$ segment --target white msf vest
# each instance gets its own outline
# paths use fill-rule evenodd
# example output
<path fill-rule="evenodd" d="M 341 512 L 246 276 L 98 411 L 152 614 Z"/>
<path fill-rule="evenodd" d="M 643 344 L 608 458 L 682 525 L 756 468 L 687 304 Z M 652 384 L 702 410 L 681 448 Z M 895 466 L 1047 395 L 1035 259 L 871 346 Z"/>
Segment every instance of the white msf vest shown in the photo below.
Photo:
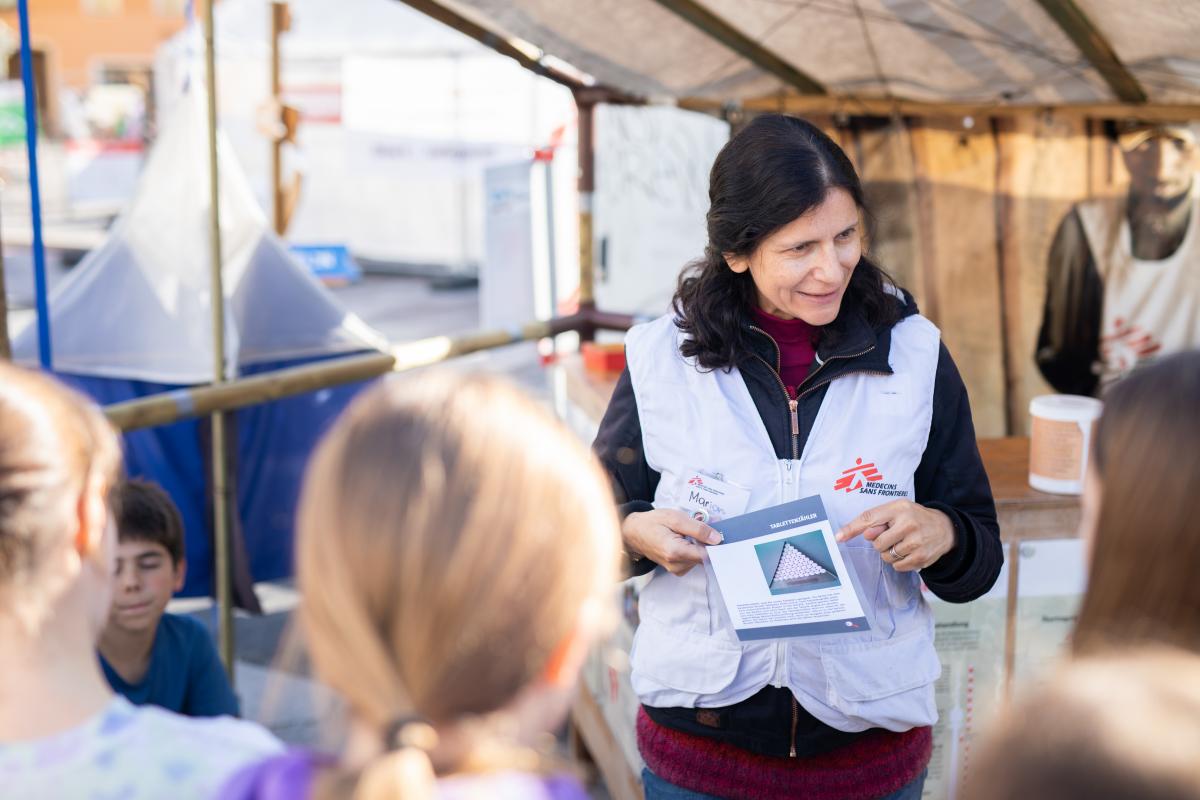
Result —
<path fill-rule="evenodd" d="M 927 319 L 913 315 L 893 327 L 889 359 L 894 375 L 850 373 L 831 382 L 799 460 L 779 459 L 739 370 L 703 371 L 679 353 L 680 333 L 669 315 L 631 329 L 626 340 L 627 359 L 639 413 L 646 460 L 662 476 L 654 500 L 655 507 L 677 507 L 682 477 L 687 470 L 701 470 L 751 489 L 747 512 L 812 495 L 820 495 L 835 531 L 861 512 L 900 497 L 914 498 L 914 476 L 929 437 L 940 333 Z M 841 731 L 857 731 L 875 727 L 898 731 L 935 723 L 934 685 L 941 667 L 933 647 L 933 620 L 914 572 L 898 573 L 861 536 L 841 546 L 844 558 L 857 573 L 870 631 L 743 644 L 737 640 L 708 564 L 679 578 L 658 567 L 641 595 L 632 659 L 632 686 L 643 704 L 660 707 L 724 707 L 746 699 L 768 685 L 789 688 L 800 704 L 816 718 Z"/>
<path fill-rule="evenodd" d="M 1131 231 L 1123 202 L 1093 201 L 1080 204 L 1077 211 L 1104 288 L 1100 352 L 1102 387 L 1121 377 L 1143 360 L 1200 346 L 1200 197 L 1195 189 L 1190 199 L 1192 209 L 1185 236 L 1177 250 L 1163 260 L 1143 260 L 1135 258 L 1132 250 Z"/>

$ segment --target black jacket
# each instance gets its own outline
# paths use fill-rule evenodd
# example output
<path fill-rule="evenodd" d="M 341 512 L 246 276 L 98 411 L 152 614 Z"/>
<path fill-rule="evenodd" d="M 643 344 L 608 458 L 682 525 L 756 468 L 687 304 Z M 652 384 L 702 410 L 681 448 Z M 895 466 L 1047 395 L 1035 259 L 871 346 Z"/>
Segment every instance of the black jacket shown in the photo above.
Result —
<path fill-rule="evenodd" d="M 915 476 L 916 502 L 947 514 L 955 526 L 955 547 L 937 562 L 921 571 L 922 580 L 937 597 L 950 602 L 966 602 L 980 597 L 992 587 L 1004 561 L 993 499 L 977 446 L 966 388 L 945 345 L 940 350 L 934 389 L 932 422 L 928 442 Z M 814 363 L 798 390 L 799 435 L 792 435 L 787 392 L 779 378 L 779 347 L 769 335 L 751 325 L 754 354 L 737 365 L 772 441 L 778 459 L 794 458 L 802 451 L 831 381 L 845 375 L 862 372 L 892 373 L 889 361 L 891 329 L 873 330 L 855 306 L 847 302 L 835 323 L 838 341 L 827 353 L 823 344 L 818 348 L 823 364 Z M 767 687 L 740 704 L 698 715 L 696 709 L 645 709 L 657 723 L 692 734 L 706 736 L 764 755 L 788 756 L 792 750 L 799 756 L 815 755 L 845 745 L 863 734 L 844 733 L 825 725 L 798 706 L 787 689 Z M 639 415 L 628 369 L 620 377 L 593 446 L 614 483 L 623 514 L 650 509 L 660 476 L 645 461 Z M 644 574 L 657 566 L 646 558 L 632 564 L 632 574 Z M 904 315 L 917 314 L 915 303 L 906 294 Z"/>
<path fill-rule="evenodd" d="M 1044 378 L 1059 392 L 1091 396 L 1098 391 L 1100 370 L 1100 333 L 1102 325 L 1103 283 L 1077 211 L 1073 208 L 1061 221 L 1052 243 L 1048 260 L 1046 294 L 1035 359 Z"/>

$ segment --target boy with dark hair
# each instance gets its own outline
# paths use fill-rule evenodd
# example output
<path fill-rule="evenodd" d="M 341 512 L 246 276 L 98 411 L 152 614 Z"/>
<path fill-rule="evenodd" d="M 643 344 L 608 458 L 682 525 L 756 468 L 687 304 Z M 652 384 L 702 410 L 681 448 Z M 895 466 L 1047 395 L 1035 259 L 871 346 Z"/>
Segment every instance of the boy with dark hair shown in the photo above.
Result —
<path fill-rule="evenodd" d="M 164 613 L 168 602 L 183 585 L 186 567 L 182 521 L 178 509 L 167 494 L 155 484 L 133 479 L 117 488 L 114 506 L 118 513 L 118 542 L 112 605 L 109 618 L 97 645 L 102 669 L 111 687 L 136 705 L 152 704 L 189 716 L 238 715 L 238 704 L 206 628 L 193 618 Z"/>

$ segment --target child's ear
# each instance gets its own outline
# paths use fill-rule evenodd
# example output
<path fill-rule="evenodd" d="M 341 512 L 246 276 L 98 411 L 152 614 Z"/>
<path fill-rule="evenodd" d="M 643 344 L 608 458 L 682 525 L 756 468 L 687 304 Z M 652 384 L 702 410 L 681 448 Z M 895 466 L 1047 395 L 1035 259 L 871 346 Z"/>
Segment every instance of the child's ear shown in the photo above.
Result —
<path fill-rule="evenodd" d="M 181 556 L 178 562 L 174 567 L 175 577 L 173 588 L 173 593 L 177 593 L 182 590 L 185 580 L 187 563 L 185 558 Z"/>
<path fill-rule="evenodd" d="M 105 482 L 97 476 L 92 476 L 86 481 L 84 490 L 79 497 L 76 510 L 76 522 L 77 526 L 74 542 L 74 549 L 81 559 L 93 558 L 103 553 L 104 536 L 114 534 L 108 530 L 111 521 L 104 499 L 106 492 Z"/>
<path fill-rule="evenodd" d="M 583 665 L 591 639 L 583 625 L 576 625 L 552 652 L 543 671 L 542 679 L 545 683 L 558 688 L 566 688 L 573 685 Z"/>

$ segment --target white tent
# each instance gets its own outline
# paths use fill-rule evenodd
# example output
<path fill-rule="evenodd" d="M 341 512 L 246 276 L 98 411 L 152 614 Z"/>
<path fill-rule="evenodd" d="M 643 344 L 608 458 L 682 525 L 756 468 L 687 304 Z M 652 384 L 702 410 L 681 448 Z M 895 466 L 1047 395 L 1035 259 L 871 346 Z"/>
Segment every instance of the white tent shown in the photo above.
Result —
<path fill-rule="evenodd" d="M 58 286 L 49 300 L 55 371 L 76 375 L 141 380 L 164 384 L 208 383 L 213 377 L 210 275 L 210 211 L 205 107 L 201 92 L 190 92 L 163 127 L 146 164 L 134 200 L 114 225 L 106 244 L 90 253 Z M 226 141 L 220 137 L 218 155 L 228 374 L 250 366 L 382 347 L 382 339 L 355 316 L 347 313 L 289 252 L 272 231 Z M 13 344 L 16 358 L 33 361 L 37 356 L 36 327 L 28 326 Z"/>
<path fill-rule="evenodd" d="M 63 378 L 101 403 L 114 403 L 212 380 L 210 213 L 207 128 L 203 93 L 193 91 L 173 110 L 149 156 L 132 203 L 115 224 L 106 244 L 90 253 L 57 287 L 49 299 L 54 369 Z M 227 375 L 243 375 L 384 346 L 383 338 L 341 307 L 273 233 L 223 135 L 218 145 Z M 304 467 L 318 436 L 361 387 L 352 383 L 236 411 L 229 447 L 236 452 L 236 519 L 241 523 L 234 550 L 239 575 L 261 581 L 290 574 L 293 514 Z M 184 520 L 189 567 L 184 593 L 192 596 L 209 592 L 212 559 L 207 508 L 206 423 L 201 419 L 130 432 L 124 438 L 127 473 L 156 481 L 172 496 Z M 13 347 L 17 358 L 32 362 L 37 356 L 36 328 L 28 325 Z"/>

